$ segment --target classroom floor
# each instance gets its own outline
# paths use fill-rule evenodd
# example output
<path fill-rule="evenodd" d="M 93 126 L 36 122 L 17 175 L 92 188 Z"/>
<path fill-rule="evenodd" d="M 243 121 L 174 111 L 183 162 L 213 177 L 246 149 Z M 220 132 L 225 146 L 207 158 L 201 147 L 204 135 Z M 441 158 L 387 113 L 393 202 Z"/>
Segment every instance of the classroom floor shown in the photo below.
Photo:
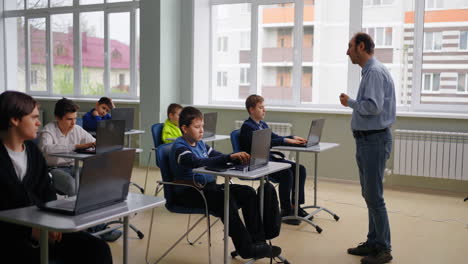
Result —
<path fill-rule="evenodd" d="M 462 264 L 468 263 L 468 201 L 463 203 L 463 199 L 467 194 L 456 194 L 408 189 L 385 189 L 385 195 L 391 228 L 394 263 L 412 263 L 437 264 L 441 263 Z M 324 229 L 320 235 L 309 225 L 304 222 L 299 226 L 283 225 L 280 236 L 273 240 L 274 244 L 282 247 L 284 257 L 291 263 L 337 264 L 348 263 L 360 263 L 360 257 L 348 255 L 346 249 L 364 241 L 367 230 L 367 211 L 360 193 L 360 186 L 352 182 L 337 182 L 321 180 L 318 184 L 318 204 L 326 207 L 340 216 L 340 220 L 336 223 L 333 218 L 325 212 L 320 212 L 313 221 Z M 162 206 L 156 212 L 149 256 L 151 264 L 185 231 L 188 215 L 170 213 Z M 198 245 L 191 246 L 183 240 L 161 263 L 208 263 L 206 241 L 205 236 Z M 130 252 L 129 263 L 145 263 L 145 253 L 151 212 L 147 211 L 137 215 L 131 219 L 131 223 L 138 227 L 147 236 L 142 240 L 138 239 L 135 233 L 130 230 Z M 223 263 L 223 225 L 219 222 L 212 230 L 212 255 L 213 263 Z M 122 238 L 111 244 L 115 264 L 122 264 Z M 306 201 L 308 205 L 313 202 L 313 179 L 309 178 L 306 184 Z M 154 190 L 156 179 L 160 179 L 159 170 L 151 169 L 149 179 L 148 190 Z M 138 183 L 144 185 L 145 169 L 135 168 L 132 179 Z M 233 259 L 231 263 L 244 263 L 243 259 Z M 270 263 L 265 259 L 255 263 Z M 206 226 L 201 224 L 199 230 Z M 243 184 L 250 184 L 244 180 Z M 229 249 L 233 249 L 232 242 Z"/>

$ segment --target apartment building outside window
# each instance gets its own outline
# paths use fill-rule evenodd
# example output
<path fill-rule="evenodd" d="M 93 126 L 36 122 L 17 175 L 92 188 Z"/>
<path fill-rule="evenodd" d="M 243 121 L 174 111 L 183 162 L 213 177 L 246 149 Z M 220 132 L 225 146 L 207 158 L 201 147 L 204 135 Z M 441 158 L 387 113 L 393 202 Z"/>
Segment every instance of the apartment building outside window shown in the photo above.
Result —
<path fill-rule="evenodd" d="M 426 92 L 439 92 L 440 90 L 440 73 L 426 73 L 424 74 L 423 75 L 423 91 Z"/>
<path fill-rule="evenodd" d="M 4 61 L 6 73 L 5 87 L 26 92 L 36 96 L 52 96 L 95 97 L 108 96 L 114 98 L 122 98 L 131 99 L 138 98 L 138 60 L 137 45 L 139 37 L 139 0 L 44 0 L 20 1 L 4 1 L 4 21 L 5 29 L 4 42 L 6 54 Z M 122 85 L 119 78 L 120 72 L 124 72 L 128 77 Z"/>
<path fill-rule="evenodd" d="M 211 32 L 207 38 L 194 38 L 194 66 L 201 62 L 209 66 L 198 70 L 194 77 L 194 104 L 204 104 L 241 105 L 249 94 L 261 94 L 269 105 L 287 108 L 318 108 L 343 109 L 335 95 L 344 92 L 355 97 L 361 76 L 359 67 L 350 63 L 346 53 L 346 45 L 354 32 L 365 31 L 372 36 L 376 44 L 374 56 L 389 69 L 395 84 L 398 111 L 421 111 L 458 112 L 468 110 L 465 98 L 458 89 L 458 73 L 466 70 L 466 64 L 459 57 L 458 50 L 467 50 L 468 12 L 462 1 L 382 0 L 365 0 L 357 6 L 355 1 L 330 0 L 324 1 L 282 0 L 202 0 L 196 1 L 194 35 L 199 36 L 199 32 Z M 223 54 L 217 51 L 217 36 L 229 36 L 229 50 Z M 221 88 L 217 72 L 227 72 L 227 76 L 234 76 Z M 424 23 L 415 20 L 417 12 L 424 17 Z M 249 83 L 244 82 L 247 70 Z M 249 13 L 244 12 L 246 8 L 251 8 Z M 354 20 L 361 15 L 362 20 Z M 198 94 L 210 94 L 203 97 Z M 424 33 L 418 36 L 415 32 Z"/>
<path fill-rule="evenodd" d="M 464 93 L 468 93 L 468 73 L 459 73 L 458 75 L 457 92 Z"/>
<path fill-rule="evenodd" d="M 424 50 L 434 50 L 432 51 L 441 50 L 442 48 L 442 32 L 424 32 Z"/>
<path fill-rule="evenodd" d="M 467 50 L 468 48 L 468 31 L 462 31 L 460 32 L 459 45 L 459 49 L 463 50 Z"/>

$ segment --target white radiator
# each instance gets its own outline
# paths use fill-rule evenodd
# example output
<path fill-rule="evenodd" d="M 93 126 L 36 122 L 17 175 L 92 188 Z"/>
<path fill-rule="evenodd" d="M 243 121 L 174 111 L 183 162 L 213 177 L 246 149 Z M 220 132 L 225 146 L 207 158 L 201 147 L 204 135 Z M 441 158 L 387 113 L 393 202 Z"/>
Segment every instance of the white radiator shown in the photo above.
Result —
<path fill-rule="evenodd" d="M 405 130 L 395 130 L 394 139 L 395 137 L 394 148 L 394 174 L 418 176 L 462 180 L 468 180 L 468 133 L 445 132 L 431 131 Z"/>
<path fill-rule="evenodd" d="M 268 126 L 273 130 L 271 131 L 281 136 L 288 136 L 292 134 L 292 125 L 291 123 L 271 122 L 267 122 Z M 240 129 L 244 121 L 242 120 L 236 120 L 235 123 L 235 129 Z M 290 152 L 288 151 L 280 151 L 285 154 L 285 159 L 290 159 Z"/>

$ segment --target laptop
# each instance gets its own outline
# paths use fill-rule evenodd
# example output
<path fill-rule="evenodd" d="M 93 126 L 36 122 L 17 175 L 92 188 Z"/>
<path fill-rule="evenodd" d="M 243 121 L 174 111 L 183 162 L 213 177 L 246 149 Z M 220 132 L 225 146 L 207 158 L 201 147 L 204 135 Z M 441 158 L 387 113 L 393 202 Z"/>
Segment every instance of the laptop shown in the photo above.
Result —
<path fill-rule="evenodd" d="M 217 112 L 212 112 L 208 113 L 205 113 L 204 116 L 204 133 L 203 138 L 207 138 L 212 137 L 216 135 L 217 117 Z"/>
<path fill-rule="evenodd" d="M 125 122 L 125 132 L 132 130 L 134 127 L 134 108 L 116 108 L 111 111 L 112 120 L 124 120 Z"/>
<path fill-rule="evenodd" d="M 287 144 L 288 146 L 301 147 L 305 147 L 305 148 L 313 146 L 319 144 L 321 137 L 325 121 L 325 119 L 316 119 L 311 121 L 310 129 L 309 130 L 309 134 L 307 138 L 307 143 L 305 144 Z"/>
<path fill-rule="evenodd" d="M 252 139 L 251 154 L 249 164 L 245 165 L 235 165 L 231 163 L 219 166 L 210 166 L 204 167 L 208 170 L 219 171 L 225 171 L 228 169 L 244 171 L 251 171 L 267 166 L 269 161 L 270 154 L 271 136 L 272 132 L 271 128 L 253 131 Z"/>
<path fill-rule="evenodd" d="M 116 150 L 121 150 L 124 146 L 125 135 L 124 137 L 125 121 L 123 120 L 109 120 L 103 120 L 97 122 L 96 140 L 96 148 L 76 149 L 75 152 L 85 154 L 98 154 Z"/>
<path fill-rule="evenodd" d="M 93 156 L 84 160 L 83 167 L 81 172 L 79 189 L 76 197 L 70 197 L 66 199 L 53 201 L 36 205 L 41 209 L 48 211 L 69 215 L 76 215 L 84 213 L 122 202 L 127 198 L 135 154 L 134 148 L 125 150 L 109 152 Z"/>

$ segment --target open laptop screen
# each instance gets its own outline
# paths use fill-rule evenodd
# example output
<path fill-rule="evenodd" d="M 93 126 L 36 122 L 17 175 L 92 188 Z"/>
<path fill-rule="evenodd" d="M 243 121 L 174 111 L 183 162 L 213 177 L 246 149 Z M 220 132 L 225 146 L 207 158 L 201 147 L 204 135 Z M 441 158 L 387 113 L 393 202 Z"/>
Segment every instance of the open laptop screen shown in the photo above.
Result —
<path fill-rule="evenodd" d="M 112 120 L 124 120 L 125 122 L 125 131 L 129 131 L 133 129 L 134 127 L 134 108 L 116 108 L 111 111 L 112 116 Z"/>
<path fill-rule="evenodd" d="M 204 133 L 203 138 L 205 138 L 212 137 L 216 135 L 217 115 L 217 112 L 213 112 L 209 113 L 205 113 L 204 116 Z"/>
<path fill-rule="evenodd" d="M 265 129 L 253 131 L 252 139 L 251 152 L 251 156 L 250 160 L 249 171 L 254 170 L 260 167 L 267 165 L 269 161 L 270 148 L 271 142 L 271 135 L 272 131 L 270 127 L 269 129 Z"/>
<path fill-rule="evenodd" d="M 96 153 L 103 153 L 111 151 L 118 150 L 122 149 L 124 145 L 124 137 L 125 121 L 121 120 L 103 120 L 98 122 L 97 121 L 97 126 L 96 149 Z"/>

